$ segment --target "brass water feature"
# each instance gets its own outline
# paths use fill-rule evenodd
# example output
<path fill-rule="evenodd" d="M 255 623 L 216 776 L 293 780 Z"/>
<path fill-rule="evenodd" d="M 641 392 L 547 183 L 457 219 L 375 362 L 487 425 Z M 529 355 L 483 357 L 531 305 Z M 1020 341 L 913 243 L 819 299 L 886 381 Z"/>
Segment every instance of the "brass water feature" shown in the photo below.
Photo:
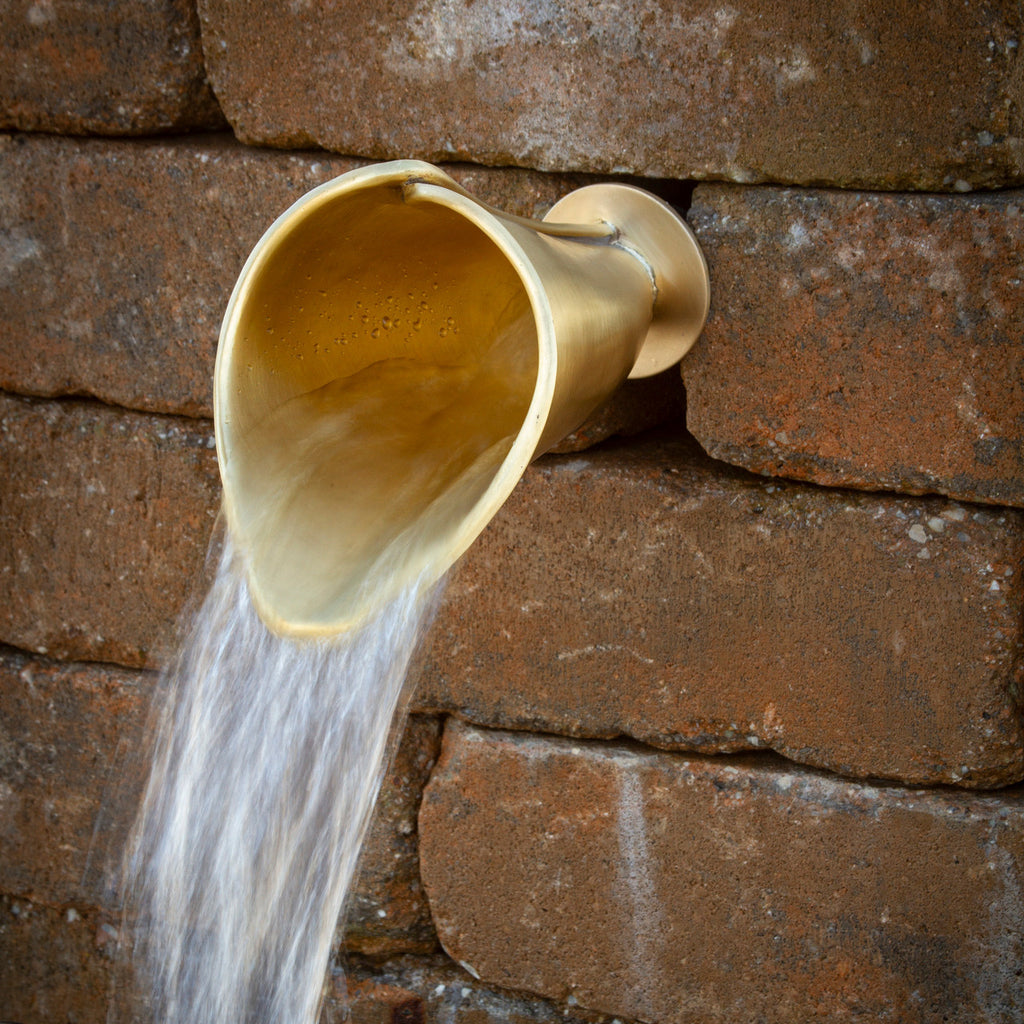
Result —
<path fill-rule="evenodd" d="M 215 425 L 228 525 L 245 558 L 252 600 L 269 629 L 286 636 L 336 634 L 360 623 L 410 582 L 438 580 L 481 532 L 512 491 L 530 461 L 577 427 L 625 378 L 655 374 L 679 361 L 704 327 L 709 301 L 708 269 L 690 229 L 666 203 L 641 189 L 616 183 L 587 186 L 562 198 L 541 222 L 508 215 L 480 203 L 441 170 L 419 161 L 397 161 L 356 170 L 312 190 L 276 220 L 253 250 L 234 289 L 224 320 L 215 374 Z"/>

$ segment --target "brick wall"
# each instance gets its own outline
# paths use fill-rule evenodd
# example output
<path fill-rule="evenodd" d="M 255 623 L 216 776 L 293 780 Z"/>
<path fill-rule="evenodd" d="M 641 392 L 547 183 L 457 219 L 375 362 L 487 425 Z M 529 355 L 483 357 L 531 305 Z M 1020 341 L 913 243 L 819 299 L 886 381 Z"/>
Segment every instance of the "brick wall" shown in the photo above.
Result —
<path fill-rule="evenodd" d="M 685 208 L 712 269 L 712 317 L 680 373 L 629 384 L 558 453 L 539 460 L 455 572 L 426 647 L 413 712 L 378 811 L 346 934 L 348 983 L 336 976 L 325 1014 L 334 1021 L 350 987 L 354 1022 L 803 1024 L 816 1020 L 1010 1024 L 1024 1019 L 1024 302 L 1024 25 L 1016 2 L 855 3 L 607 4 L 424 0 L 387 4 L 157 0 L 92 9 L 68 0 L 15 0 L 0 11 L 0 942 L 0 1017 L 28 1024 L 102 1022 L 115 972 L 116 903 L 103 870 L 123 836 L 139 774 L 132 757 L 156 671 L 174 647 L 177 618 L 200 587 L 219 500 L 209 397 L 218 322 L 247 252 L 276 214 L 310 187 L 370 159 L 415 155 L 439 161 L 485 201 L 534 216 L 581 182 L 630 175 Z"/>

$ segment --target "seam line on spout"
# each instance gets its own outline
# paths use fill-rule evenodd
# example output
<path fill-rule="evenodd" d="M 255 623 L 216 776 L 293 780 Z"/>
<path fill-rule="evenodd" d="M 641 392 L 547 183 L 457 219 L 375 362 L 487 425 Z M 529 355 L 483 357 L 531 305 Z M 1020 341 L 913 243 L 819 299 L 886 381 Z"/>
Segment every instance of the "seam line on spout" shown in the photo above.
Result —
<path fill-rule="evenodd" d="M 652 292 L 652 301 L 656 304 L 658 297 L 658 288 L 656 276 L 653 266 L 640 250 L 630 245 L 622 239 L 617 231 L 610 244 L 636 259 L 645 270 L 650 280 Z"/>
<path fill-rule="evenodd" d="M 618 231 L 614 226 L 602 221 L 592 225 L 549 222 L 521 216 L 496 209 L 473 195 L 453 181 L 450 185 L 440 186 L 421 178 L 413 177 L 402 183 L 402 197 L 405 202 L 412 203 L 426 199 L 420 188 L 445 188 L 473 201 L 474 204 L 497 218 L 520 225 L 541 234 L 557 237 L 563 237 L 614 243 L 618 237 Z"/>

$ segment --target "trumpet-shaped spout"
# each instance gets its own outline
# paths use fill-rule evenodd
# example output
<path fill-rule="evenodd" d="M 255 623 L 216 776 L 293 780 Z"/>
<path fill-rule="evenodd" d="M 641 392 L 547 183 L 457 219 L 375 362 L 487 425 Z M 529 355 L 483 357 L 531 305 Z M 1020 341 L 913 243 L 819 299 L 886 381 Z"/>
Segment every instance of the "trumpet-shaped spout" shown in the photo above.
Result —
<path fill-rule="evenodd" d="M 687 228 L 670 209 L 646 193 L 623 186 L 594 186 L 569 195 L 540 223 L 501 214 L 476 201 L 437 168 L 417 162 L 401 161 L 352 172 L 309 193 L 278 219 L 255 248 L 236 285 L 224 319 L 215 378 L 215 421 L 228 524 L 245 557 L 254 604 L 271 630 L 292 635 L 334 634 L 358 623 L 408 583 L 438 579 L 476 538 L 515 486 L 530 460 L 572 430 L 630 373 L 653 373 L 677 361 L 701 331 L 708 305 L 707 270 Z"/>

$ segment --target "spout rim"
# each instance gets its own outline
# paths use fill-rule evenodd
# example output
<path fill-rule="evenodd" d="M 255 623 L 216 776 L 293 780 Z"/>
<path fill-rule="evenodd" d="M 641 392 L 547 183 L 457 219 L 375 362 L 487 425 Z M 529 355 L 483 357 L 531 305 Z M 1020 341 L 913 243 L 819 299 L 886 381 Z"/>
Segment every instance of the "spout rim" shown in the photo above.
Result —
<path fill-rule="evenodd" d="M 501 214 L 478 202 L 445 173 L 431 164 L 415 160 L 400 160 L 358 168 L 322 184 L 300 197 L 273 221 L 251 251 L 235 283 L 222 320 L 214 373 L 214 420 L 216 449 L 222 484 L 222 505 L 230 532 L 242 553 L 251 599 L 261 619 L 272 632 L 299 639 L 338 635 L 370 619 L 406 586 L 416 583 L 431 585 L 441 579 L 473 543 L 508 498 L 535 454 L 554 397 L 558 357 L 553 314 L 540 278 L 512 230 L 502 222 Z M 258 275 L 283 240 L 301 223 L 322 207 L 356 191 L 390 186 L 402 186 L 405 201 L 437 203 L 462 215 L 497 246 L 521 280 L 532 309 L 538 345 L 537 375 L 523 424 L 489 484 L 455 531 L 423 558 L 388 577 L 387 583 L 365 599 L 357 615 L 331 621 L 293 621 L 282 616 L 270 601 L 244 553 L 249 542 L 242 527 L 229 470 L 233 454 L 232 430 L 227 412 L 232 403 L 228 390 L 233 376 L 234 342 L 246 304 Z"/>

